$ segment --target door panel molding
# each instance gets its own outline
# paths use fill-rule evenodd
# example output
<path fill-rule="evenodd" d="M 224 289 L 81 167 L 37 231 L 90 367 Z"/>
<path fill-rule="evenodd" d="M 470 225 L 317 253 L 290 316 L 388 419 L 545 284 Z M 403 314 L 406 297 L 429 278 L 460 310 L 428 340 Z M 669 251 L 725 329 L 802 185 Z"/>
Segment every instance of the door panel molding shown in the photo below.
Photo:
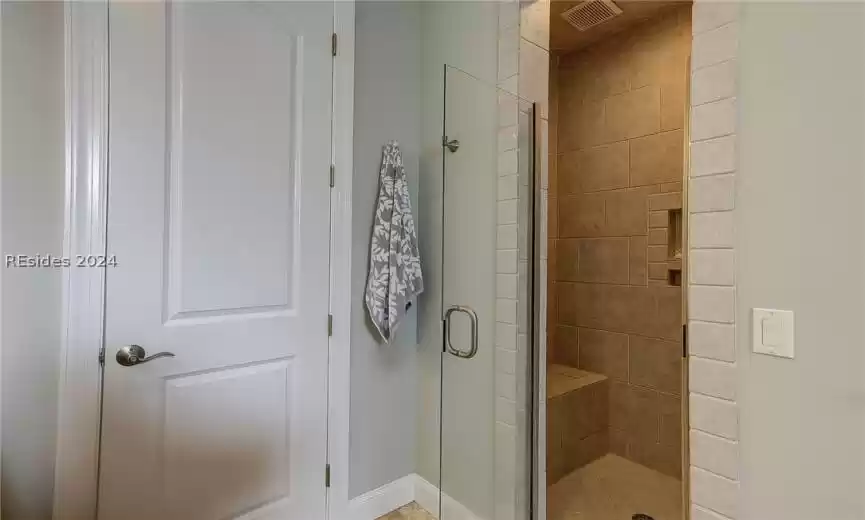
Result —
<path fill-rule="evenodd" d="M 167 241 L 164 251 L 167 276 L 163 305 L 166 322 L 203 317 L 284 313 L 294 317 L 299 296 L 298 263 L 301 244 L 301 204 L 295 198 L 301 188 L 299 167 L 302 162 L 304 110 L 303 95 L 305 42 L 301 35 L 282 35 L 279 54 L 269 52 L 274 34 L 249 39 L 240 37 L 231 29 L 254 21 L 243 19 L 209 21 L 221 28 L 222 38 L 215 41 L 190 12 L 196 10 L 194 4 L 170 3 L 166 7 L 166 116 L 168 127 L 166 201 L 165 213 Z M 208 243 L 195 231 L 205 225 L 226 229 L 233 239 Z M 241 211 L 252 188 L 259 188 L 256 196 L 261 212 L 254 215 Z M 190 255 L 203 254 L 213 263 L 205 274 L 186 261 Z M 241 250 L 256 250 L 256 269 L 249 269 Z M 227 283 L 216 289 L 200 276 L 219 276 Z M 257 177 L 242 174 L 251 164 L 266 173 Z M 195 58 L 211 53 L 222 57 L 218 64 Z M 207 199 L 203 201 L 196 190 L 209 186 Z M 268 106 L 249 103 L 255 98 L 268 98 Z M 223 113 L 212 111 L 214 104 L 221 106 Z M 214 210 L 213 196 L 217 196 L 218 210 Z M 215 124 L 228 118 L 230 125 Z M 264 81 L 248 82 L 251 76 Z"/>
<path fill-rule="evenodd" d="M 108 120 L 108 4 L 106 0 L 90 2 L 67 2 L 65 6 L 66 194 L 63 255 L 104 255 L 106 250 L 107 208 Z M 54 498 L 54 520 L 96 518 L 97 502 L 102 368 L 99 359 L 104 340 L 105 270 L 73 267 L 63 270 L 63 325 Z M 334 59 L 332 161 L 335 166 L 335 186 L 331 191 L 331 226 L 330 311 L 334 318 L 334 330 L 329 342 L 328 459 L 334 470 L 328 496 L 328 518 L 338 519 L 347 518 L 348 506 L 350 328 L 351 194 L 354 76 L 354 2 L 334 2 L 334 32 L 339 35 L 339 52 Z"/>

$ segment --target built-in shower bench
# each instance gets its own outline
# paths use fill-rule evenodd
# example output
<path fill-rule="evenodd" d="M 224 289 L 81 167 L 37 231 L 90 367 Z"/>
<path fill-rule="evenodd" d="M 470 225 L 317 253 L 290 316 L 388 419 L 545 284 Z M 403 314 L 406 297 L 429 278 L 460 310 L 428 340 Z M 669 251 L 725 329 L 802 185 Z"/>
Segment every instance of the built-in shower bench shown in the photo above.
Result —
<path fill-rule="evenodd" d="M 606 376 L 564 365 L 550 364 L 547 371 L 547 466 L 548 484 L 552 484 L 567 474 L 600 457 L 608 452 L 609 440 L 608 430 L 609 420 L 609 384 Z"/>

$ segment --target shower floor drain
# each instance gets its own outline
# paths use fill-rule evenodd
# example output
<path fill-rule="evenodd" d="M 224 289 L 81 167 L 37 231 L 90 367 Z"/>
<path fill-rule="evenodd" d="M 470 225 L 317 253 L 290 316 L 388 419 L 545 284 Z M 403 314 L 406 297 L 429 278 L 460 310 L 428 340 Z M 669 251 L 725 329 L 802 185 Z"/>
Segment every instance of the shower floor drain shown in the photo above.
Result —
<path fill-rule="evenodd" d="M 654 518 L 649 515 L 640 513 L 639 513 L 632 515 L 632 520 L 654 520 Z"/>

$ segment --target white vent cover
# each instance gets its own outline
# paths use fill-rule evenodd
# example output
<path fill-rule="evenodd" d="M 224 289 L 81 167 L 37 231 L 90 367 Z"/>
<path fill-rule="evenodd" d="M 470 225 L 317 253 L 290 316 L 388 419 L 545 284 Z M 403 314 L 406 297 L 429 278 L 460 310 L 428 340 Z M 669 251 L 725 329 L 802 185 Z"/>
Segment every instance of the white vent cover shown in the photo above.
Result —
<path fill-rule="evenodd" d="M 607 21 L 621 14 L 622 10 L 611 0 L 586 0 L 562 13 L 561 16 L 571 25 L 582 32 Z"/>

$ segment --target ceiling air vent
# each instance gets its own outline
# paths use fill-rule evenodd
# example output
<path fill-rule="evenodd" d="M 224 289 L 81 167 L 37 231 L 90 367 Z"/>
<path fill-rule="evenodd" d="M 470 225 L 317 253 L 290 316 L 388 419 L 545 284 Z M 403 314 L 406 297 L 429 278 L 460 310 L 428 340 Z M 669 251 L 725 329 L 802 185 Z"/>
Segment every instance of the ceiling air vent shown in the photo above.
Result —
<path fill-rule="evenodd" d="M 611 0 L 586 0 L 560 14 L 566 21 L 577 29 L 582 32 L 607 21 L 621 14 L 622 10 Z"/>

